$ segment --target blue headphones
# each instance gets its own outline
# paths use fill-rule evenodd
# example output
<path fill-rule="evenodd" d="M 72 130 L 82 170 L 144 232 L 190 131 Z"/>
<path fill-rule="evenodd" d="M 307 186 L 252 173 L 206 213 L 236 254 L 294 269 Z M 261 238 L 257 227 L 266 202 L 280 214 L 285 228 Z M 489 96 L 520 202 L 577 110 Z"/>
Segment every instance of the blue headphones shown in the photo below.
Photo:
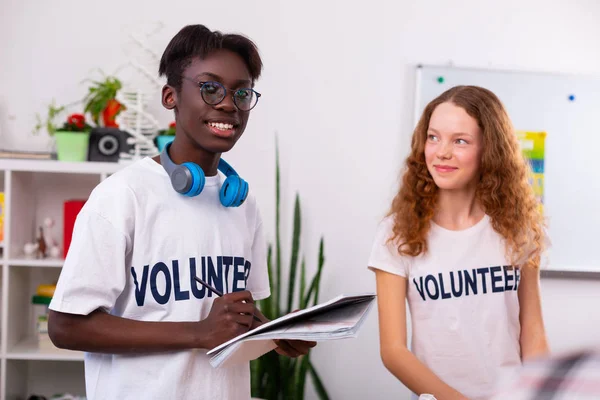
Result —
<path fill-rule="evenodd" d="M 196 164 L 192 162 L 186 162 L 180 165 L 174 163 L 167 152 L 171 144 L 169 142 L 164 148 L 160 156 L 161 164 L 164 168 L 169 176 L 173 187 L 175 191 L 186 196 L 191 197 L 197 196 L 202 192 L 205 182 L 205 175 L 202 169 Z M 218 165 L 218 170 L 225 174 L 226 179 L 221 188 L 219 197 L 222 205 L 226 207 L 238 207 L 244 202 L 248 194 L 249 186 L 247 182 L 241 178 L 231 166 L 221 158 Z"/>

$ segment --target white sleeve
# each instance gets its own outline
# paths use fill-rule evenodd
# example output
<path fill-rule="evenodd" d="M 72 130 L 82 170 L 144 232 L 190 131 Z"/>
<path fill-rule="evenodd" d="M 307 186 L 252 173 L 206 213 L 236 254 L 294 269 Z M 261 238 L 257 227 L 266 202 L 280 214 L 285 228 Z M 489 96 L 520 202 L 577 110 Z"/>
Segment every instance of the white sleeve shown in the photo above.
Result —
<path fill-rule="evenodd" d="M 257 219 L 252 248 L 252 259 L 249 274 L 247 280 L 246 287 L 252 294 L 253 300 L 261 300 L 269 297 L 271 293 L 270 288 L 267 261 L 267 248 L 262 220 L 257 209 Z"/>
<path fill-rule="evenodd" d="M 372 270 L 377 269 L 404 277 L 408 276 L 408 269 L 406 263 L 406 257 L 399 254 L 396 244 L 387 240 L 392 236 L 393 217 L 388 217 L 381 221 L 378 225 L 368 261 L 368 268 Z"/>
<path fill-rule="evenodd" d="M 126 201 L 121 202 L 118 212 L 114 207 L 114 201 L 118 202 L 123 200 L 123 196 L 113 196 L 112 202 L 104 195 L 99 198 L 91 197 L 76 218 L 71 243 L 49 308 L 59 312 L 86 315 L 97 309 L 102 309 L 107 312 L 111 311 L 126 285 L 127 273 L 127 259 L 131 242 L 125 231 L 116 227 L 108 218 L 118 213 L 129 212 L 123 208 Z M 98 203 L 103 203 L 106 208 L 110 210 L 105 216 L 96 210 Z"/>

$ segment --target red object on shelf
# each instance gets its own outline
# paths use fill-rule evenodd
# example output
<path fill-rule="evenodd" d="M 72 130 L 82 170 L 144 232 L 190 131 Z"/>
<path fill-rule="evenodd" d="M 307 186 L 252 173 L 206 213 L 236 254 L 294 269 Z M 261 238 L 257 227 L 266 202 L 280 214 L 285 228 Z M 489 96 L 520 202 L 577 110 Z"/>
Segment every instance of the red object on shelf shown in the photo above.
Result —
<path fill-rule="evenodd" d="M 106 108 L 102 111 L 104 126 L 107 127 L 113 127 L 118 128 L 119 126 L 115 121 L 116 116 L 125 108 L 120 102 L 114 99 L 108 101 Z"/>
<path fill-rule="evenodd" d="M 75 221 L 77 216 L 79 212 L 85 204 L 86 200 L 69 200 L 64 202 L 64 209 L 63 240 L 63 256 L 66 258 L 69 247 L 71 242 Z"/>

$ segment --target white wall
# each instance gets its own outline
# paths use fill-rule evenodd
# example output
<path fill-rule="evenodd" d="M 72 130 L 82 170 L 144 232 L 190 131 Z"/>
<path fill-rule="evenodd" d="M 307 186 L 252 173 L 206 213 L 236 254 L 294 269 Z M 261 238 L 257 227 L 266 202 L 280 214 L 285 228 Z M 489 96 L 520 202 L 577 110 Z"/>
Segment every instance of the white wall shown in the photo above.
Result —
<path fill-rule="evenodd" d="M 567 72 L 596 73 L 600 68 L 600 3 L 594 0 L 553 1 L 531 0 L 506 0 L 502 2 L 463 1 L 389 1 L 349 2 L 345 1 L 259 2 L 237 1 L 159 1 L 131 2 L 108 0 L 102 2 L 2 0 L 0 19 L 1 70 L 0 77 L 0 147 L 23 149 L 44 149 L 49 141 L 43 136 L 30 136 L 35 112 L 44 112 L 44 105 L 53 97 L 64 104 L 82 97 L 86 87 L 79 84 L 96 66 L 110 72 L 125 60 L 120 49 L 129 20 L 148 21 L 160 20 L 166 25 L 155 45 L 159 52 L 177 30 L 187 23 L 203 23 L 214 29 L 244 32 L 258 42 L 266 67 L 257 88 L 264 95 L 253 115 L 244 138 L 228 157 L 250 182 L 259 201 L 268 227 L 274 226 L 274 134 L 278 131 L 282 164 L 284 237 L 287 250 L 294 191 L 300 192 L 304 209 L 304 247 L 309 267 L 314 269 L 319 235 L 325 235 L 327 265 L 322 290 L 322 299 L 345 293 L 375 290 L 373 276 L 364 269 L 375 227 L 396 188 L 398 170 L 407 151 L 412 121 L 414 66 L 419 63 Z M 315 350 L 314 359 L 333 398 L 408 398 L 408 392 L 382 366 L 378 353 L 376 308 L 356 340 L 322 344 Z M 552 347 L 558 351 L 594 342 L 600 330 L 600 313 L 590 306 L 600 300 L 600 281 L 543 280 L 544 312 Z M 156 107 L 159 117 L 166 125 L 172 116 Z M 567 330 L 580 323 L 584 326 L 567 334 Z"/>

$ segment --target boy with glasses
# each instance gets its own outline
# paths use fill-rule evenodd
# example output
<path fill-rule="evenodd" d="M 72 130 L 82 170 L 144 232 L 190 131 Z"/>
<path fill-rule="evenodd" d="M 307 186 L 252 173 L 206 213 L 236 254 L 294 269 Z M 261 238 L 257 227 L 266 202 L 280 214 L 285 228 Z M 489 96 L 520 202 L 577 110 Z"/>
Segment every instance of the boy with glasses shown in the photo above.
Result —
<path fill-rule="evenodd" d="M 212 32 L 202 25 L 186 26 L 171 40 L 160 61 L 159 74 L 166 76 L 167 82 L 162 91 L 162 105 L 175 113 L 176 137 L 158 157 L 142 159 L 114 174 L 95 188 L 77 218 L 71 244 L 50 308 L 49 333 L 55 346 L 87 352 L 85 362 L 87 399 L 249 399 L 250 380 L 248 363 L 214 370 L 210 365 L 206 351 L 258 325 L 253 314 L 265 321 L 252 302 L 270 296 L 262 220 L 253 196 L 248 194 L 248 185 L 220 156 L 231 150 L 246 128 L 251 108 L 255 107 L 260 96 L 253 87 L 261 72 L 262 62 L 254 44 L 244 36 Z M 277 352 L 293 357 L 307 353 L 315 342 L 277 341 Z M 196 277 L 224 295 L 218 296 L 198 282 Z"/>

